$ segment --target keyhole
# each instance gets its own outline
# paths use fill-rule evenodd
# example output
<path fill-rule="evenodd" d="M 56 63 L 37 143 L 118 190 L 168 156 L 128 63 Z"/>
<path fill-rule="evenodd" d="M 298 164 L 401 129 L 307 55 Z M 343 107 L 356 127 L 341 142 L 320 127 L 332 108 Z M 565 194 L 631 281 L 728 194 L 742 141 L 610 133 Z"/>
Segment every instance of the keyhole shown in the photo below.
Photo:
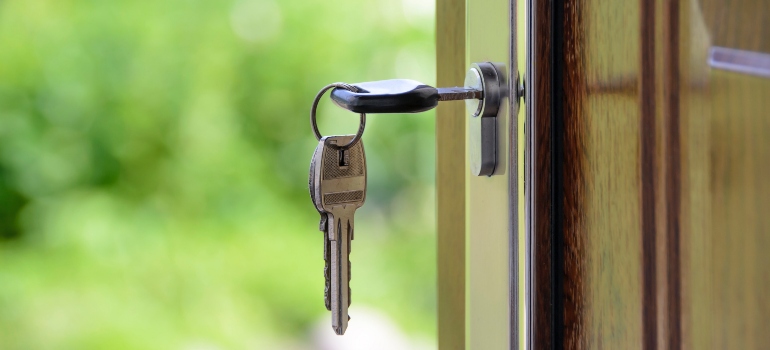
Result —
<path fill-rule="evenodd" d="M 349 152 L 346 150 L 340 150 L 338 151 L 339 159 L 339 166 L 341 167 L 345 167 L 349 166 Z"/>

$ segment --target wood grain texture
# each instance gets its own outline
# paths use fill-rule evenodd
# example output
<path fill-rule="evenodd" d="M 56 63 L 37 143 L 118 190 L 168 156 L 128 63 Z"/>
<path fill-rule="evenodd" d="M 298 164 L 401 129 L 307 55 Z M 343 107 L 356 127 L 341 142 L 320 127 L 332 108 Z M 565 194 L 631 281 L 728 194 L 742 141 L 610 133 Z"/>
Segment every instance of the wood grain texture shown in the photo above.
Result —
<path fill-rule="evenodd" d="M 529 123 L 527 131 L 533 139 L 529 146 L 531 174 L 529 180 L 531 184 L 530 205 L 533 235 L 532 250 L 532 306 L 534 311 L 531 315 L 533 332 L 532 341 L 535 349 L 553 349 L 555 340 L 554 325 L 554 295 L 553 291 L 554 277 L 553 271 L 552 226 L 552 143 L 553 139 L 552 130 L 551 102 L 552 88 L 552 2 L 544 0 L 532 0 L 532 36 L 530 43 L 531 70 L 532 78 L 527 92 L 531 110 Z"/>
<path fill-rule="evenodd" d="M 713 348 L 770 349 L 770 260 L 766 256 L 770 249 L 770 144 L 767 136 L 770 132 L 770 79 L 713 69 L 706 64 L 710 46 L 717 46 L 770 53 L 770 3 L 761 1 L 695 0 L 681 4 L 679 15 L 681 43 L 679 101 L 681 152 L 681 255 L 682 347 L 690 349 Z"/>
<path fill-rule="evenodd" d="M 563 38 L 560 44 L 561 50 L 556 50 L 555 66 L 561 67 L 554 76 L 562 90 L 555 95 L 571 98 L 556 100 L 554 111 L 560 115 L 571 117 L 554 119 L 556 133 L 554 138 L 559 145 L 555 147 L 558 154 L 554 168 L 559 175 L 555 177 L 555 181 L 564 185 L 555 189 L 556 212 L 561 214 L 560 223 L 554 224 L 554 229 L 563 231 L 563 282 L 561 288 L 557 287 L 563 294 L 563 348 L 580 348 L 583 344 L 581 335 L 586 326 L 586 314 L 587 300 L 585 294 L 587 263 L 586 236 L 581 233 L 585 225 L 585 216 L 581 209 L 585 202 L 587 187 L 582 185 L 587 174 L 584 170 L 587 163 L 587 152 L 586 134 L 588 126 L 586 116 L 587 83 L 584 69 L 573 69 L 573 67 L 584 67 L 585 43 L 584 18 L 581 6 L 564 6 L 558 19 L 563 23 Z M 555 344 L 560 345 L 558 339 Z"/>
<path fill-rule="evenodd" d="M 770 260 L 765 257 L 770 248 L 770 122 L 770 79 L 711 69 L 707 62 L 711 45 L 764 52 L 770 51 L 770 3 L 745 0 L 633 1 L 555 0 L 539 3 L 535 15 L 534 75 L 532 124 L 535 137 L 533 157 L 535 265 L 536 348 L 639 348 L 692 349 L 719 348 L 770 349 Z"/>
<path fill-rule="evenodd" d="M 681 75 L 680 66 L 681 40 L 669 40 L 664 42 L 663 63 L 663 99 L 663 130 L 659 131 L 665 141 L 663 147 L 664 172 L 663 176 L 665 205 L 659 207 L 666 212 L 660 214 L 665 219 L 665 254 L 657 254 L 666 258 L 662 260 L 665 265 L 665 310 L 658 309 L 666 326 L 664 339 L 660 344 L 662 348 L 680 349 L 682 344 L 681 329 L 681 283 L 681 199 L 682 191 L 681 174 L 682 170 L 681 159 L 681 138 L 680 87 Z M 665 36 L 678 39 L 681 35 L 680 24 L 681 1 L 666 1 L 663 10 L 663 24 Z"/>
<path fill-rule="evenodd" d="M 461 102 L 443 102 L 437 107 L 436 118 L 436 133 L 437 167 L 436 171 L 438 250 L 438 343 L 440 349 L 464 349 L 465 341 L 465 188 L 465 178 L 467 171 L 465 164 L 465 105 Z M 465 0 L 437 0 L 436 5 L 437 86 L 462 86 L 464 80 L 465 64 Z"/>
<path fill-rule="evenodd" d="M 656 109 L 657 104 L 656 83 L 658 76 L 656 72 L 656 17 L 658 17 L 654 1 L 640 1 L 640 31 L 639 35 L 640 43 L 639 76 L 644 78 L 638 80 L 640 109 L 639 113 L 640 123 L 640 159 L 641 229 L 642 301 L 642 347 L 648 349 L 655 348 L 659 344 L 658 325 L 663 320 L 659 317 L 661 301 L 658 295 L 661 291 L 658 286 L 658 276 L 660 255 L 658 254 L 659 236 L 656 217 L 656 206 L 660 208 L 660 203 L 656 199 L 658 173 L 656 168 L 661 163 L 656 158 L 658 137 L 656 133 L 658 124 Z"/>
<path fill-rule="evenodd" d="M 770 129 L 767 113 L 770 108 L 770 81 L 723 72 L 712 72 L 710 82 L 710 136 L 707 145 L 691 142 L 687 151 L 700 152 L 700 147 L 706 146 L 710 157 L 704 168 L 691 168 L 688 175 L 692 177 L 710 176 L 708 192 L 698 193 L 691 189 L 689 205 L 700 207 L 703 197 L 710 197 L 710 207 L 700 212 L 690 212 L 691 225 L 695 226 L 704 221 L 703 230 L 688 231 L 689 255 L 699 263 L 690 265 L 683 282 L 692 285 L 702 285 L 705 289 L 693 287 L 686 291 L 691 303 L 689 309 L 693 314 L 689 320 L 701 322 L 700 327 L 691 324 L 690 336 L 692 344 L 710 344 L 715 348 L 770 349 L 770 302 L 768 298 L 770 287 L 770 263 L 766 255 L 770 248 L 770 189 L 767 179 L 770 168 L 770 148 L 766 139 Z M 703 115 L 687 115 L 691 121 Z M 699 293 L 707 293 L 708 298 L 701 298 Z M 706 316 L 708 321 L 696 319 Z"/>
<path fill-rule="evenodd" d="M 655 231 L 655 101 L 654 80 L 637 79 L 644 74 L 654 74 L 655 65 L 642 66 L 644 48 L 654 51 L 652 8 L 645 8 L 640 1 L 610 2 L 591 0 L 554 0 L 552 9 L 538 9 L 535 21 L 537 42 L 548 41 L 534 46 L 541 68 L 534 71 L 536 113 L 533 117 L 537 149 L 534 155 L 536 188 L 535 217 L 537 321 L 535 327 L 535 348 L 621 348 L 654 347 L 656 342 Z M 648 302 L 652 314 L 644 316 Z M 551 270 L 547 269 L 546 258 L 550 258 Z M 550 21 L 545 26 L 537 20 Z"/>
<path fill-rule="evenodd" d="M 565 79 L 553 84 L 565 86 L 563 94 L 554 95 L 564 106 L 562 113 L 553 117 L 565 124 L 563 139 L 564 154 L 578 159 L 566 160 L 561 182 L 555 185 L 564 187 L 564 196 L 555 200 L 565 202 L 563 211 L 556 213 L 556 219 L 574 223 L 563 227 L 566 251 L 579 249 L 580 255 L 577 259 L 565 259 L 565 270 L 565 286 L 570 280 L 582 294 L 573 302 L 565 298 L 564 312 L 579 314 L 580 324 L 570 324 L 568 319 L 563 320 L 565 329 L 576 329 L 565 335 L 565 344 L 570 348 L 623 348 L 650 347 L 655 338 L 654 318 L 644 311 L 656 309 L 654 254 L 649 251 L 655 248 L 653 153 L 655 124 L 654 83 L 654 67 L 646 59 L 646 55 L 655 55 L 650 26 L 654 23 L 653 10 L 641 1 L 612 2 L 589 0 L 564 0 L 562 5 L 565 12 L 563 52 Z M 618 81 L 630 76 L 645 77 L 636 80 L 635 93 L 630 94 L 590 91 L 590 86 L 602 85 L 606 81 Z"/>

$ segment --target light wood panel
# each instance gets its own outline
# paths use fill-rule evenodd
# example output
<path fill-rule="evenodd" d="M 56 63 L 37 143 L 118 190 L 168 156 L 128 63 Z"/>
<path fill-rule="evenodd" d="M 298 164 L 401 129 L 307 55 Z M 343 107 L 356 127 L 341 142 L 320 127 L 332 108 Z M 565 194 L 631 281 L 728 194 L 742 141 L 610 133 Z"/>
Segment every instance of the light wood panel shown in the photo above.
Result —
<path fill-rule="evenodd" d="M 682 344 L 684 348 L 694 349 L 711 348 L 770 349 L 770 261 L 766 256 L 770 248 L 770 141 L 770 79 L 714 69 L 707 64 L 710 47 L 715 46 L 770 53 L 770 3 L 758 1 L 693 0 L 682 5 L 680 13 L 681 85 L 682 193 Z"/>
<path fill-rule="evenodd" d="M 467 176 L 466 181 L 467 199 L 466 216 L 466 349 L 514 349 L 517 343 L 516 320 L 517 290 L 512 282 L 517 280 L 517 228 L 518 218 L 517 177 L 518 173 L 517 118 L 510 113 L 511 109 L 518 110 L 516 100 L 506 96 L 502 101 L 496 117 L 496 165 L 492 176 Z M 512 28 L 515 24 L 514 9 L 509 0 L 472 0 L 467 2 L 466 43 L 466 65 L 476 62 L 497 62 L 502 66 L 500 74 L 505 80 L 508 93 L 515 92 L 516 73 L 514 69 L 516 56 L 512 54 Z M 472 147 L 470 136 L 466 141 L 467 148 Z"/>
<path fill-rule="evenodd" d="M 436 109 L 436 137 L 437 163 L 436 176 L 438 245 L 437 249 L 438 287 L 438 343 L 440 349 L 465 349 L 465 207 L 466 203 L 465 190 L 465 177 L 468 173 L 465 163 L 465 130 L 466 124 L 465 107 L 462 102 L 442 102 Z M 465 74 L 465 0 L 439 0 L 436 2 L 437 86 L 462 86 Z"/>

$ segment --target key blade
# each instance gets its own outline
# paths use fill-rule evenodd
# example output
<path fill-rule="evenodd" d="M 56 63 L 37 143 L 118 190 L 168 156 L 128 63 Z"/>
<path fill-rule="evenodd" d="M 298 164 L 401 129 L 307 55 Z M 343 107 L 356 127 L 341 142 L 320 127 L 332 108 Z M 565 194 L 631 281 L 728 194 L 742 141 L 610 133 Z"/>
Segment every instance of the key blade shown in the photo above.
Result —
<path fill-rule="evenodd" d="M 327 222 L 328 218 L 326 214 L 323 212 L 319 212 L 320 214 L 319 231 L 321 231 L 325 233 L 327 232 Z"/>
<path fill-rule="evenodd" d="M 355 210 L 355 206 L 339 207 L 335 208 L 329 215 L 329 236 L 335 235 L 336 239 L 331 241 L 331 293 L 332 327 L 336 334 L 343 335 L 347 328 L 349 319 L 348 310 L 350 303 L 350 289 L 349 285 L 350 277 L 350 265 L 349 261 L 350 247 L 353 225 L 353 213 Z"/>
<path fill-rule="evenodd" d="M 328 238 L 328 233 L 325 225 L 324 230 L 324 278 L 325 282 L 324 287 L 324 303 L 327 310 L 330 311 L 332 310 L 331 305 L 331 289 L 331 242 Z M 326 218 L 327 214 L 322 215 Z"/>
<path fill-rule="evenodd" d="M 438 88 L 439 101 L 452 101 L 456 100 L 477 99 L 483 99 L 483 92 L 472 88 L 452 87 L 450 88 Z"/>

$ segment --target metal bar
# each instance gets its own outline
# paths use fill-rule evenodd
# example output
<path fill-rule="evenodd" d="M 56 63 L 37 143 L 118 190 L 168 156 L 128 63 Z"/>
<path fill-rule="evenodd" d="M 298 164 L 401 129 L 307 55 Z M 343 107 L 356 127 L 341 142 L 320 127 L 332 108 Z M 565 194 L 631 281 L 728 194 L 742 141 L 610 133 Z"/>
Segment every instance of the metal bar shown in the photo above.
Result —
<path fill-rule="evenodd" d="M 718 47 L 712 47 L 709 54 L 709 63 L 713 68 L 758 76 L 770 78 L 770 54 L 765 53 Z"/>
<path fill-rule="evenodd" d="M 483 91 L 468 88 L 458 87 L 452 87 L 450 88 L 437 88 L 439 95 L 439 101 L 465 100 L 468 99 L 483 99 Z"/>

